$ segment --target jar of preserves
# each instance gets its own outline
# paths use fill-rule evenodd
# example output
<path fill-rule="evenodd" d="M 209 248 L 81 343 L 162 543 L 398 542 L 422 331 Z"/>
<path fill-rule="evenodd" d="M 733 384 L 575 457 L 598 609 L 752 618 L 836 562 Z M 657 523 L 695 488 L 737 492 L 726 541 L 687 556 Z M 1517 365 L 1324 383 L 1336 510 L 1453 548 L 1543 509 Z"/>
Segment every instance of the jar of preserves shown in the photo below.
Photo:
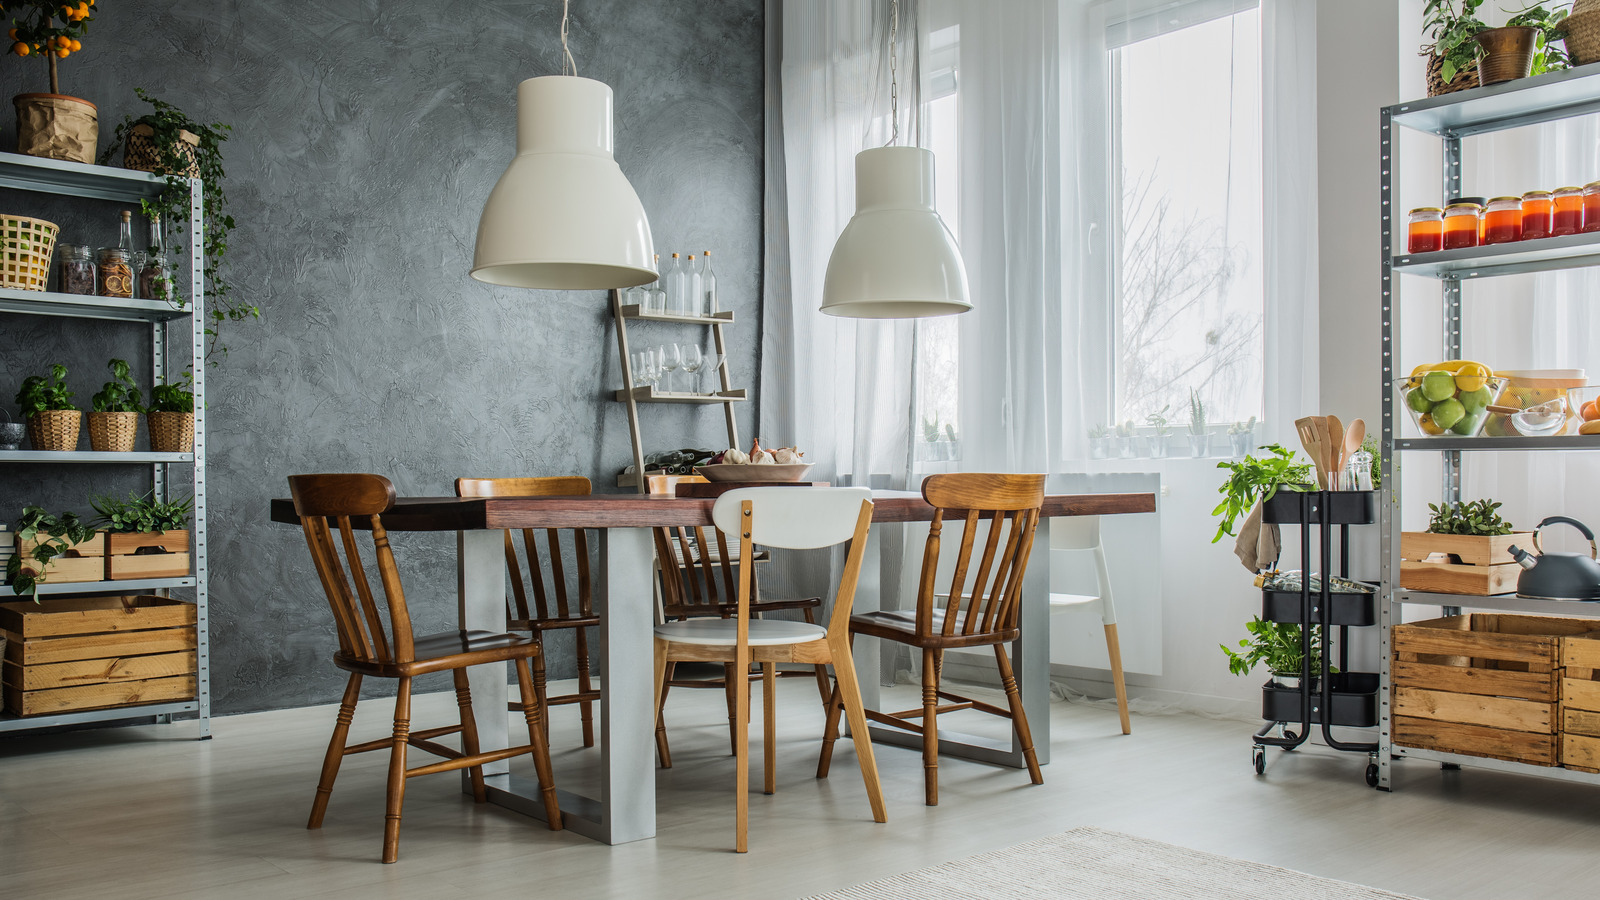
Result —
<path fill-rule="evenodd" d="M 1480 224 L 1482 209 L 1477 203 L 1456 203 L 1448 206 L 1444 211 L 1442 247 L 1447 250 L 1475 247 L 1479 245 Z"/>
<path fill-rule="evenodd" d="M 1590 183 L 1584 186 L 1583 201 L 1584 215 L 1582 232 L 1600 232 L 1600 181 Z"/>
<path fill-rule="evenodd" d="M 1551 192 L 1535 190 L 1525 193 L 1522 197 L 1522 240 L 1529 240 L 1543 238 L 1549 236 L 1552 222 L 1553 198 Z"/>
<path fill-rule="evenodd" d="M 133 294 L 133 272 L 129 251 L 118 248 L 101 248 L 98 255 L 97 293 L 103 297 L 131 298 Z"/>
<path fill-rule="evenodd" d="M 85 245 L 61 244 L 58 250 L 58 289 L 61 293 L 84 295 L 93 295 L 96 291 L 95 266 L 90 247 Z"/>
<path fill-rule="evenodd" d="M 1411 210 L 1409 214 L 1408 228 L 1407 253 L 1413 254 L 1437 251 L 1442 249 L 1443 220 L 1443 210 L 1436 207 L 1425 207 Z"/>
<path fill-rule="evenodd" d="M 1583 190 L 1577 187 L 1564 187 L 1556 190 L 1553 195 L 1553 206 L 1551 235 L 1566 235 L 1578 233 L 1583 229 L 1583 211 L 1584 207 Z"/>
<path fill-rule="evenodd" d="M 1484 245 L 1519 241 L 1523 238 L 1522 227 L 1521 197 L 1506 196 L 1491 198 L 1485 213 L 1482 232 Z"/>

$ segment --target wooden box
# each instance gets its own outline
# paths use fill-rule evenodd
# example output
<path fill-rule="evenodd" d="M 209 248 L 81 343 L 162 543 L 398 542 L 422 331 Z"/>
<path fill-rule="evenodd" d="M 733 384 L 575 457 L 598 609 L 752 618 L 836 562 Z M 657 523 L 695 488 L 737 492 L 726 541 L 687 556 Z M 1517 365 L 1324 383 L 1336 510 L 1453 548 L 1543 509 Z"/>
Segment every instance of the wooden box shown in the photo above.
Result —
<path fill-rule="evenodd" d="M 1392 661 L 1394 743 L 1405 746 L 1551 766 L 1558 763 L 1563 637 L 1596 632 L 1599 620 L 1479 613 L 1394 626 Z"/>
<path fill-rule="evenodd" d="M 139 533 L 111 533 L 107 537 L 104 577 L 108 580 L 120 580 L 142 578 L 182 577 L 190 574 L 189 532 L 185 529 L 163 532 Z"/>
<path fill-rule="evenodd" d="M 1472 595 L 1489 595 L 1513 592 L 1522 569 L 1509 554 L 1511 544 L 1529 545 L 1523 549 L 1531 549 L 1531 532 L 1489 536 L 1437 534 L 1426 532 L 1401 532 L 1401 587 L 1409 590 Z"/>
<path fill-rule="evenodd" d="M 101 581 L 105 576 L 106 534 L 97 531 L 91 540 L 73 545 L 62 555 L 54 558 L 44 566 L 44 582 L 49 583 L 88 582 Z M 25 541 L 19 537 L 15 540 L 18 555 L 21 559 L 20 567 L 24 571 L 37 574 L 42 566 L 30 557 L 34 549 L 49 538 L 36 537 Z"/>
<path fill-rule="evenodd" d="M 192 604 L 157 596 L 49 598 L 39 604 L 27 601 L 0 604 L 0 629 L 8 633 L 0 675 L 6 710 L 16 715 L 27 716 L 193 699 L 196 691 L 196 609 Z"/>
<path fill-rule="evenodd" d="M 1600 774 L 1600 635 L 1567 637 L 1562 643 L 1562 669 L 1560 712 L 1561 763 L 1564 767 Z"/>

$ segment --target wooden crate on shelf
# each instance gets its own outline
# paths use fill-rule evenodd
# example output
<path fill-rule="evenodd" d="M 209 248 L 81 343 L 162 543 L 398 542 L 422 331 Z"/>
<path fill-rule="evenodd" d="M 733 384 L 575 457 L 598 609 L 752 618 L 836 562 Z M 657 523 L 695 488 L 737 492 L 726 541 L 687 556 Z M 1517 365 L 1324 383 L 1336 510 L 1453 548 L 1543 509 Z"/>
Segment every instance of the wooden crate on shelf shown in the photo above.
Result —
<path fill-rule="evenodd" d="M 1600 774 L 1600 635 L 1567 637 L 1562 646 L 1563 677 L 1561 682 L 1560 721 L 1561 762 L 1564 767 Z"/>
<path fill-rule="evenodd" d="M 1491 536 L 1436 534 L 1428 532 L 1402 532 L 1400 586 L 1406 590 L 1474 595 L 1489 595 L 1514 592 L 1521 568 L 1510 556 L 1508 547 L 1520 541 L 1524 546 L 1531 542 L 1531 533 L 1527 532 Z"/>
<path fill-rule="evenodd" d="M 191 573 L 191 563 L 189 533 L 186 529 L 163 532 L 139 533 L 114 533 L 107 536 L 104 577 L 108 580 L 122 580 L 140 578 L 182 577 Z"/>
<path fill-rule="evenodd" d="M 73 545 L 62 555 L 54 558 L 42 566 L 32 558 L 32 552 L 44 539 L 36 537 L 26 541 L 18 537 L 15 542 L 17 554 L 22 558 L 20 565 L 22 570 L 36 574 L 43 568 L 43 579 L 45 583 L 93 582 L 103 580 L 105 569 L 106 535 L 102 532 L 96 532 L 90 540 Z"/>
<path fill-rule="evenodd" d="M 1563 638 L 1600 630 L 1600 620 L 1476 613 L 1395 626 L 1392 631 L 1393 739 L 1397 745 L 1550 766 L 1558 764 Z"/>
<path fill-rule="evenodd" d="M 7 633 L 0 680 L 7 712 L 23 717 L 193 699 L 196 692 L 196 607 L 192 604 L 160 596 L 100 596 L 0 603 L 0 629 Z"/>

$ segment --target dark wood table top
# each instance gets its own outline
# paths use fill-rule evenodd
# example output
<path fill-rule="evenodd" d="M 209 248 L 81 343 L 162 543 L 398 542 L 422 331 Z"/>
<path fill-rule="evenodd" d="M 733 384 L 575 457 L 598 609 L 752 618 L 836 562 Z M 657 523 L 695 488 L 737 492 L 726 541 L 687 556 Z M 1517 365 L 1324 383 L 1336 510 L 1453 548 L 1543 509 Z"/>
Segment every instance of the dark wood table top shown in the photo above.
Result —
<path fill-rule="evenodd" d="M 535 528 L 594 528 L 710 525 L 713 500 L 629 494 L 610 494 L 568 497 L 509 498 L 403 497 L 381 518 L 387 531 L 444 531 Z M 1155 497 L 1150 493 L 1047 494 L 1041 514 L 1046 517 L 1146 513 L 1155 511 Z M 874 492 L 874 523 L 931 521 L 934 508 L 913 492 L 879 492 Z M 271 518 L 274 522 L 296 525 L 300 524 L 289 498 L 271 500 Z"/>

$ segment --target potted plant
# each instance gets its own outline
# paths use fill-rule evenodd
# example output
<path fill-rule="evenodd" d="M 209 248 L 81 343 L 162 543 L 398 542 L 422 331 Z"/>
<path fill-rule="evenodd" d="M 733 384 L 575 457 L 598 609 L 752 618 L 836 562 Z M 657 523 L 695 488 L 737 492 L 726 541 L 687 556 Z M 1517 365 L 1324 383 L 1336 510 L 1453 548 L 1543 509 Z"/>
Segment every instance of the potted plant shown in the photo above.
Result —
<path fill-rule="evenodd" d="M 1243 457 L 1249 454 L 1253 448 L 1256 417 L 1252 416 L 1247 422 L 1235 422 L 1229 425 L 1227 432 L 1229 438 L 1232 455 L 1236 457 Z"/>
<path fill-rule="evenodd" d="M 1518 532 L 1497 513 L 1502 504 L 1491 499 L 1479 499 L 1452 504 L 1429 504 L 1430 516 L 1429 526 L 1426 532 L 1401 532 L 1401 587 L 1414 590 L 1481 595 L 1491 595 L 1515 590 L 1520 568 L 1508 551 L 1510 547 L 1529 532 Z"/>
<path fill-rule="evenodd" d="M 99 581 L 103 572 L 103 562 L 97 557 L 104 552 L 104 539 L 89 526 L 82 524 L 75 513 L 65 512 L 56 517 L 40 507 L 24 507 L 16 532 L 16 552 L 7 563 L 6 575 L 15 593 L 32 595 L 37 603 L 37 585 L 52 577 L 60 582 Z"/>
<path fill-rule="evenodd" d="M 11 14 L 11 52 L 18 57 L 42 56 L 48 67 L 49 93 L 23 93 L 15 96 L 19 153 L 85 163 L 94 162 L 98 141 L 97 109 L 94 104 L 81 98 L 60 94 L 57 62 L 82 48 L 81 40 L 93 18 L 94 0 L 14 0 L 4 4 L 5 11 Z"/>
<path fill-rule="evenodd" d="M 1581 66 L 1600 61 L 1600 0 L 1574 0 L 1570 14 L 1561 21 L 1559 29 L 1566 50 L 1568 65 Z"/>
<path fill-rule="evenodd" d="M 192 508 L 192 497 L 181 501 L 157 501 L 153 492 L 142 496 L 134 494 L 124 501 L 102 496 L 92 501 L 93 508 L 101 515 L 96 524 L 104 527 L 106 534 L 105 577 L 109 580 L 141 578 L 179 577 L 190 574 L 189 533 L 186 528 Z"/>
<path fill-rule="evenodd" d="M 1209 436 L 1207 431 L 1206 412 L 1204 403 L 1199 399 L 1197 393 L 1191 389 L 1190 406 L 1190 420 L 1188 426 L 1188 437 L 1192 458 L 1201 458 L 1208 455 L 1209 447 Z"/>
<path fill-rule="evenodd" d="M 1229 477 L 1219 489 L 1225 498 L 1212 512 L 1212 516 L 1221 516 L 1221 521 L 1212 543 L 1234 534 L 1234 524 L 1258 503 L 1266 503 L 1281 489 L 1296 491 L 1315 490 L 1311 464 L 1295 462 L 1295 453 L 1275 443 L 1259 448 L 1267 452 L 1262 457 L 1246 456 L 1237 462 L 1226 460 L 1218 463 L 1217 468 L 1230 471 Z"/>
<path fill-rule="evenodd" d="M 1136 444 L 1135 427 L 1132 420 L 1128 420 L 1115 426 L 1115 431 L 1117 455 L 1125 460 L 1138 456 Z"/>
<path fill-rule="evenodd" d="M 1250 637 L 1239 641 L 1239 651 L 1224 644 L 1219 645 L 1227 657 L 1230 673 L 1246 677 L 1258 664 L 1265 663 L 1271 676 L 1271 684 L 1277 687 L 1297 690 L 1300 686 L 1300 678 L 1303 671 L 1320 672 L 1321 664 L 1319 626 L 1311 626 L 1311 657 L 1308 666 L 1303 666 L 1302 637 L 1301 628 L 1298 624 L 1272 622 L 1256 617 L 1245 625 Z"/>
<path fill-rule="evenodd" d="M 88 421 L 91 449 L 97 452 L 131 452 L 134 448 L 138 419 L 141 412 L 141 393 L 132 379 L 130 365 L 122 359 L 111 359 L 108 365 L 113 377 L 92 398 L 92 408 L 88 416 Z"/>
<path fill-rule="evenodd" d="M 1563 36 L 1563 24 L 1569 12 L 1564 8 L 1547 9 L 1542 5 L 1534 5 L 1515 13 L 1503 27 L 1484 30 L 1473 37 L 1484 53 L 1480 63 L 1480 79 L 1483 84 L 1493 84 L 1567 68 L 1569 63 L 1568 56 L 1554 43 Z"/>
<path fill-rule="evenodd" d="M 1151 458 L 1156 459 L 1166 458 L 1168 454 L 1168 440 L 1172 432 L 1167 415 L 1171 409 L 1168 403 L 1158 412 L 1146 416 L 1146 422 L 1152 429 L 1153 433 L 1148 440 L 1148 444 Z"/>
<path fill-rule="evenodd" d="M 152 388 L 150 405 L 146 408 L 146 414 L 152 452 L 192 453 L 195 438 L 193 380 L 192 372 L 184 371 L 182 380 L 177 383 L 165 382 Z"/>
<path fill-rule="evenodd" d="M 1476 35 L 1488 29 L 1488 25 L 1475 15 L 1484 0 L 1425 0 L 1423 29 L 1430 42 L 1422 47 L 1421 54 L 1428 57 L 1428 96 L 1432 97 L 1479 86 Z"/>
<path fill-rule="evenodd" d="M 1110 432 L 1104 424 L 1097 424 L 1087 430 L 1087 434 L 1091 459 L 1109 459 L 1111 441 Z"/>
<path fill-rule="evenodd" d="M 136 87 L 135 94 L 154 108 L 152 112 L 136 118 L 130 116 L 117 126 L 112 140 L 100 158 L 100 164 L 109 164 L 120 146 L 124 149 L 124 166 L 166 176 L 167 186 L 156 199 L 142 201 L 143 214 L 175 237 L 183 234 L 190 217 L 190 177 L 200 178 L 205 212 L 203 245 L 209 337 L 206 360 L 218 365 L 228 350 L 218 339 L 223 323 L 260 318 L 260 309 L 233 296 L 230 283 L 224 275 L 222 267 L 235 221 L 226 211 L 225 173 L 220 146 L 228 138 L 231 127 L 222 123 L 203 124 L 182 111 Z M 161 242 L 173 256 L 167 260 L 167 271 L 179 271 L 180 242 L 174 239 Z M 182 300 L 174 295 L 173 300 L 181 305 Z"/>
<path fill-rule="evenodd" d="M 82 413 L 71 401 L 75 393 L 66 387 L 64 380 L 67 370 L 63 365 L 54 364 L 49 377 L 35 375 L 26 378 L 14 399 L 26 421 L 29 439 L 34 449 L 44 451 L 71 451 L 77 449 Z"/>

